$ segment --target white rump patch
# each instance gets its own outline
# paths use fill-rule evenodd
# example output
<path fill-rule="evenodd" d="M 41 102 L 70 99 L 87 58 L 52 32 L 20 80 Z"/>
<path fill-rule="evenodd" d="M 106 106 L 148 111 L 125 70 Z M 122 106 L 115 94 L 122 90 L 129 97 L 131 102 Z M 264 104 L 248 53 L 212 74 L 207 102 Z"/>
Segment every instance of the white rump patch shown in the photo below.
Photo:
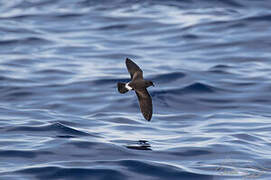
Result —
<path fill-rule="evenodd" d="M 125 86 L 125 88 L 129 90 L 129 91 L 132 90 L 132 86 L 131 88 L 128 84 L 130 83 L 126 83 Z"/>

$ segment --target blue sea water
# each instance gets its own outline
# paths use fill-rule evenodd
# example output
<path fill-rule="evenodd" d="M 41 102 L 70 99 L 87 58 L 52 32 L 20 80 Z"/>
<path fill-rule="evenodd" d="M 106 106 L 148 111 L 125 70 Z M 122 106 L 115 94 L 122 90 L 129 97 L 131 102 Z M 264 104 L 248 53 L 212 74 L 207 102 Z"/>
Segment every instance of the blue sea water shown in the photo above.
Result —
<path fill-rule="evenodd" d="M 260 179 L 270 179 L 271 173 L 271 2 L 261 0 L 179 0 L 166 1 L 160 0 L 115 0 L 111 1 L 77 0 L 0 0 L 0 180 L 19 180 L 46 179 L 60 180 L 95 179 L 131 180 L 136 179 L 152 180 L 163 179 L 181 180 Z M 156 86 L 148 88 L 153 100 L 154 112 L 152 120 L 148 123 L 141 115 L 135 93 L 119 94 L 116 87 L 117 82 L 129 82 L 129 77 L 125 64 L 126 56 L 132 59 L 143 69 L 145 78 L 153 81 Z"/>

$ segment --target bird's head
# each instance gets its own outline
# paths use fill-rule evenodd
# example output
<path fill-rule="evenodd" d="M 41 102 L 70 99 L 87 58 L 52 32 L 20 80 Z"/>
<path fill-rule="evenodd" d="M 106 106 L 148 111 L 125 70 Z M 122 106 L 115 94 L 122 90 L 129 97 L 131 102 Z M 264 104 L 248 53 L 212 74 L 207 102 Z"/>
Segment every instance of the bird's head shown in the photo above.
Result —
<path fill-rule="evenodd" d="M 154 83 L 151 81 L 147 81 L 149 80 L 145 81 L 145 83 L 146 87 L 153 86 L 154 88 Z"/>

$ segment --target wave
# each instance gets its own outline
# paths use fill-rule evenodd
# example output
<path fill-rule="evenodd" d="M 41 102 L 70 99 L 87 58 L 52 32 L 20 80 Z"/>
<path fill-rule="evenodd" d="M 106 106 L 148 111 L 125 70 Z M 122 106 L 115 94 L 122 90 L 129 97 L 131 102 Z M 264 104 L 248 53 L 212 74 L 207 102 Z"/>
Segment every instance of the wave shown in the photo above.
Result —
<path fill-rule="evenodd" d="M 8 132 L 33 133 L 45 133 L 46 136 L 51 136 L 53 135 L 62 138 L 68 138 L 80 136 L 94 136 L 82 131 L 71 128 L 61 123 L 57 122 L 58 123 L 47 124 L 49 125 L 35 126 L 19 126 L 8 128 L 5 130 Z M 54 132 L 53 134 L 51 133 Z"/>
<path fill-rule="evenodd" d="M 187 93 L 213 93 L 218 91 L 219 89 L 209 85 L 202 83 L 197 82 L 195 83 L 194 83 L 190 85 L 183 88 L 182 87 L 182 91 L 186 92 Z"/>
<path fill-rule="evenodd" d="M 164 81 L 164 83 L 178 80 L 179 79 L 183 78 L 187 75 L 185 73 L 179 72 L 173 72 L 171 73 L 161 74 L 154 76 L 150 77 L 149 79 L 150 79 L 154 82 L 163 83 Z"/>
<path fill-rule="evenodd" d="M 193 94 L 210 93 L 216 93 L 220 91 L 222 91 L 222 89 L 211 86 L 203 83 L 197 82 L 192 84 L 191 84 L 181 88 L 173 89 L 169 89 L 156 91 L 152 91 L 151 93 L 155 98 L 155 96 L 164 95 L 174 95 L 189 94 Z"/>
<path fill-rule="evenodd" d="M 115 161 L 97 161 L 89 162 L 93 167 L 77 167 L 79 168 L 61 166 L 55 165 L 50 165 L 38 167 L 30 167 L 11 172 L 18 175 L 23 174 L 41 179 L 78 179 L 78 177 L 85 179 L 136 179 L 140 177 L 149 177 L 149 179 L 166 179 L 169 177 L 173 180 L 179 180 L 180 178 L 185 179 L 196 179 L 209 180 L 214 178 L 216 176 L 210 175 L 206 175 L 195 172 L 189 172 L 180 167 L 165 164 L 157 162 L 144 161 L 134 160 L 119 160 Z"/>
<path fill-rule="evenodd" d="M 100 29 L 98 30 L 112 30 L 127 29 L 129 26 L 126 24 L 118 24 L 116 25 L 110 25 L 98 28 Z"/>
<path fill-rule="evenodd" d="M 5 157 L 10 157 L 12 158 L 16 157 L 23 158 L 33 158 L 44 155 L 51 155 L 54 153 L 49 151 L 45 151 L 37 150 L 39 151 L 27 150 L 0 150 L 0 156 Z"/>
<path fill-rule="evenodd" d="M 27 169 L 17 171 L 12 173 L 19 174 L 27 174 L 38 178 L 39 179 L 78 179 L 79 176 L 80 178 L 81 179 L 122 179 L 129 176 L 126 176 L 117 170 L 108 169 L 104 168 L 69 168 L 53 166 L 48 166 L 46 167 L 26 168 Z"/>
<path fill-rule="evenodd" d="M 58 75 L 62 75 L 60 76 L 65 75 L 70 75 L 74 74 L 73 72 L 64 70 L 56 69 L 42 69 L 44 70 L 40 70 L 35 72 L 34 73 L 46 75 L 55 75 L 53 76 Z"/>
<path fill-rule="evenodd" d="M 1 99 L 4 101 L 9 101 L 24 100 L 22 99 L 30 97 L 34 95 L 35 95 L 35 91 L 34 93 L 32 89 L 31 91 L 31 88 L 28 88 L 16 86 L 9 86 L 5 87 L 0 87 L 1 95 Z M 18 83 L 17 79 L 15 82 Z"/>
<path fill-rule="evenodd" d="M 17 39 L 5 40 L 1 40 L 0 43 L 1 46 L 16 46 L 20 45 L 20 44 L 25 46 L 25 45 L 29 46 L 34 45 L 41 45 L 48 44 L 52 43 L 52 42 L 43 38 L 35 37 L 26 37 L 28 38 Z"/>

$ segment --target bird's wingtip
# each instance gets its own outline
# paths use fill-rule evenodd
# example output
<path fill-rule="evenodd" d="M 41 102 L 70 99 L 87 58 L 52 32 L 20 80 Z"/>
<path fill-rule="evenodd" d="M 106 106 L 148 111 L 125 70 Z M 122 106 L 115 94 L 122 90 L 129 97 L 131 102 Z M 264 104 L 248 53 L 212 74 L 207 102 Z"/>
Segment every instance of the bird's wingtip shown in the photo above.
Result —
<path fill-rule="evenodd" d="M 126 63 L 128 61 L 131 61 L 131 59 L 127 57 L 126 59 Z"/>
<path fill-rule="evenodd" d="M 144 117 L 147 121 L 151 121 L 152 115 L 143 115 Z"/>

